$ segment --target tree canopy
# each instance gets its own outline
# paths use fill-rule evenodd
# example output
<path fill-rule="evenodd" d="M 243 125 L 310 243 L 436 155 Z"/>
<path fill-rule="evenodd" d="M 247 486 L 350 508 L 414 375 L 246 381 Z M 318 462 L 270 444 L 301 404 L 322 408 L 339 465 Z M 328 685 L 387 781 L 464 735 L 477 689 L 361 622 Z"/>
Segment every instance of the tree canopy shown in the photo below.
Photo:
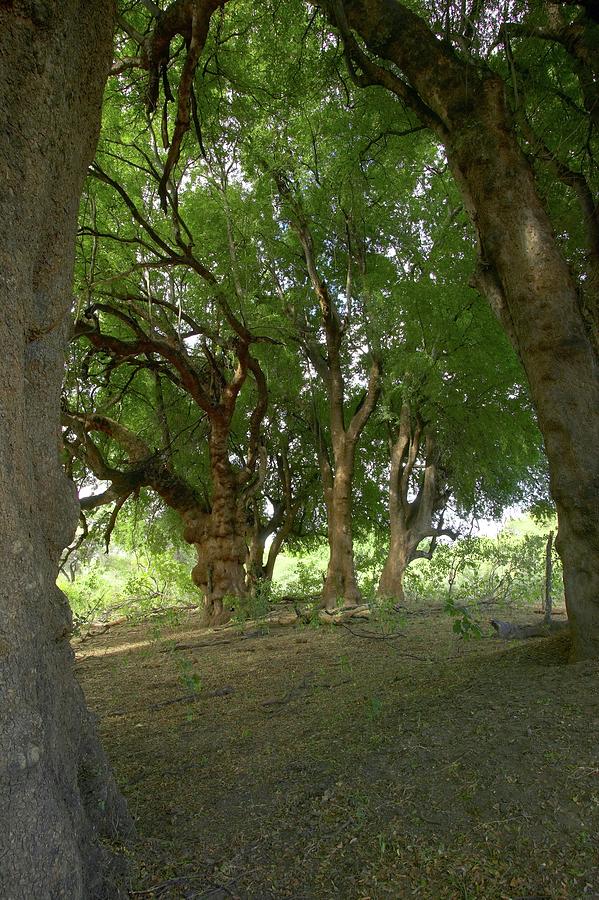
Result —
<path fill-rule="evenodd" d="M 543 441 L 549 456 L 553 495 L 560 509 L 554 414 L 546 411 L 545 370 L 511 299 L 522 288 L 509 286 L 520 251 L 508 246 L 519 226 L 509 204 L 520 171 L 530 194 L 521 216 L 547 216 L 577 284 L 578 307 L 591 342 L 596 339 L 595 278 L 596 241 L 593 14 L 572 4 L 470 4 L 409 8 L 401 3 L 268 3 L 176 3 L 127 3 L 119 10 L 116 52 L 104 106 L 102 135 L 82 203 L 78 248 L 75 328 L 65 406 L 66 446 L 79 479 L 91 472 L 111 486 L 86 504 L 117 503 L 109 527 L 124 502 L 146 484 L 180 515 L 185 536 L 199 551 L 194 580 L 223 617 L 225 598 L 242 594 L 271 569 L 283 541 L 327 534 L 332 555 L 322 600 L 328 608 L 360 602 L 353 572 L 352 533 L 372 527 L 393 532 L 392 496 L 401 481 L 395 527 L 412 531 L 409 555 L 430 555 L 439 536 L 454 533 L 447 520 L 479 513 L 497 515 L 514 501 L 528 505 L 547 496 Z M 491 124 L 510 135 L 496 145 L 516 155 L 504 171 L 491 171 Z M 448 71 L 443 97 L 417 62 L 418 51 Z M 502 90 L 504 107 L 482 110 L 486 88 Z M 270 565 L 264 559 L 265 542 L 276 535 Z M 414 43 L 392 39 L 407 28 Z M 472 81 L 461 101 L 462 77 Z"/>

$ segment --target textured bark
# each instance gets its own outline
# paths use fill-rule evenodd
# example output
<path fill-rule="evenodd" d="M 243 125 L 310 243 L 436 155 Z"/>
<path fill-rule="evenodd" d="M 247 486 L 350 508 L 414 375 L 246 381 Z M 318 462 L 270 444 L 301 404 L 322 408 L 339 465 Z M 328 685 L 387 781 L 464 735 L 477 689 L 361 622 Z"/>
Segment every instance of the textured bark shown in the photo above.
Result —
<path fill-rule="evenodd" d="M 449 496 L 438 474 L 437 448 L 431 432 L 424 434 L 422 423 L 412 415 L 409 404 L 403 403 L 397 435 L 391 446 L 391 461 L 389 477 L 389 510 L 390 536 L 389 553 L 381 574 L 377 592 L 379 597 L 394 598 L 401 602 L 405 600 L 403 581 L 406 568 L 416 558 L 431 559 L 435 549 L 437 538 L 443 535 L 457 537 L 452 531 L 442 527 L 442 512 L 440 524 L 434 526 L 433 519 L 445 505 Z M 414 468 L 418 460 L 423 443 L 425 450 L 424 468 L 418 479 L 414 479 Z M 425 538 L 432 538 L 429 549 L 425 552 L 418 549 Z M 413 500 L 408 499 L 411 488 L 414 492 Z"/>
<path fill-rule="evenodd" d="M 397 65 L 409 84 L 364 62 L 371 83 L 378 82 L 401 96 L 444 143 L 453 173 L 479 235 L 481 257 L 478 284 L 488 297 L 520 357 L 526 372 L 548 456 L 552 494 L 557 506 L 559 526 L 556 544 L 563 563 L 566 602 L 574 640 L 574 655 L 578 658 L 599 656 L 599 400 L 599 374 L 597 349 L 586 325 L 577 286 L 555 238 L 548 215 L 536 187 L 534 175 L 519 146 L 506 105 L 504 84 L 499 77 L 457 56 L 448 44 L 437 40 L 424 21 L 396 0 L 347 0 L 342 5 L 348 24 L 360 34 L 371 52 Z"/>
<path fill-rule="evenodd" d="M 397 533 L 396 529 L 392 529 L 389 546 L 389 552 L 380 577 L 376 595 L 382 598 L 393 598 L 402 604 L 405 600 L 405 595 L 403 582 L 406 569 L 411 560 L 410 555 L 410 549 L 403 535 Z"/>
<path fill-rule="evenodd" d="M 244 507 L 239 489 L 237 476 L 230 463 L 228 452 L 229 421 L 224 418 L 212 421 L 209 445 L 212 482 L 212 504 L 204 544 L 198 544 L 198 562 L 192 573 L 193 581 L 205 594 L 204 625 L 220 625 L 230 618 L 235 599 L 246 596 L 246 585 L 244 564 L 246 553 Z"/>
<path fill-rule="evenodd" d="M 131 827 L 124 804 L 117 791 L 73 672 L 68 603 L 55 586 L 59 554 L 74 532 L 78 506 L 59 465 L 59 397 L 63 368 L 63 349 L 71 287 L 75 225 L 82 180 L 97 140 L 102 91 L 110 56 L 113 9 L 109 1 L 51 0 L 36 3 L 17 0 L 0 5 L 0 178 L 0 492 L 0 545 L 3 549 L 0 630 L 0 896 L 11 899 L 119 897 L 119 860 L 99 842 L 103 836 L 120 837 Z"/>
<path fill-rule="evenodd" d="M 552 589 L 553 559 L 552 553 L 553 549 L 554 532 L 550 531 L 547 539 L 546 548 L 545 583 L 544 606 L 544 620 L 545 624 L 551 623 L 553 602 Z"/>
<path fill-rule="evenodd" d="M 344 608 L 353 608 L 361 604 L 361 595 L 358 587 L 355 570 L 353 548 L 351 495 L 354 463 L 354 447 L 349 447 L 342 453 L 337 453 L 335 471 L 327 495 L 327 515 L 329 550 L 329 560 L 320 605 L 328 611 L 335 610 L 339 599 L 343 601 Z"/>

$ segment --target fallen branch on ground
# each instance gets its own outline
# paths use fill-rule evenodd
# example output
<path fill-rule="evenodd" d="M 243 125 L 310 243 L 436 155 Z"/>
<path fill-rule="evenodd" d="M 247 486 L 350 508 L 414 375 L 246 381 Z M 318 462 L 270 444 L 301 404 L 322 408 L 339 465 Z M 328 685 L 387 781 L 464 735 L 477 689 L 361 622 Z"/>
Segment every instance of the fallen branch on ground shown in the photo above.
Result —
<path fill-rule="evenodd" d="M 372 640 L 385 641 L 393 640 L 397 638 L 405 638 L 405 634 L 398 632 L 394 632 L 387 634 L 382 634 L 367 630 L 362 630 L 358 632 L 351 629 L 347 622 L 339 623 L 354 636 Z"/>
<path fill-rule="evenodd" d="M 553 633 L 560 631 L 569 630 L 569 622 L 554 622 L 547 624 L 543 623 L 527 625 L 522 625 L 493 619 L 489 622 L 495 630 L 498 637 L 504 640 L 510 640 L 527 639 L 537 637 L 545 637 Z"/>

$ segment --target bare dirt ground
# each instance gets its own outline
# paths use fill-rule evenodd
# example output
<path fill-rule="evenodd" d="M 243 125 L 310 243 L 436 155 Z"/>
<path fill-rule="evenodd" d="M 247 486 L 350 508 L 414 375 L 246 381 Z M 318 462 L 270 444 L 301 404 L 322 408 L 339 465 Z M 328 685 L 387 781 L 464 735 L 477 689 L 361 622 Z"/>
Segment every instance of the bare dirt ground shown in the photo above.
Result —
<path fill-rule="evenodd" d="M 397 618 L 398 637 L 385 638 L 372 622 L 343 627 L 287 627 L 241 634 L 239 630 L 202 631 L 192 613 L 178 623 L 125 624 L 76 646 L 78 673 L 89 703 L 98 715 L 102 738 L 137 823 L 140 841 L 129 850 L 132 860 L 131 896 L 143 898 L 377 898 L 599 898 L 599 663 L 566 664 L 569 643 L 564 635 L 513 643 L 503 643 L 490 635 L 467 642 L 453 634 L 446 614 L 421 610 Z M 534 622 L 532 613 L 510 613 L 510 618 Z"/>

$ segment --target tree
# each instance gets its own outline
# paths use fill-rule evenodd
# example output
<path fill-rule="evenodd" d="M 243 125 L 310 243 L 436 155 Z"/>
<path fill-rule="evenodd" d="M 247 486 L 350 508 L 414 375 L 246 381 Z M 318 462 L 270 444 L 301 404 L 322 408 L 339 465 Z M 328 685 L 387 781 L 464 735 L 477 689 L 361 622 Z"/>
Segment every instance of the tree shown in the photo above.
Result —
<path fill-rule="evenodd" d="M 369 460 L 388 456 L 389 553 L 381 576 L 378 593 L 403 599 L 403 576 L 407 565 L 415 558 L 431 559 L 441 537 L 455 537 L 455 512 L 464 519 L 481 514 L 498 517 L 508 504 L 527 503 L 545 477 L 540 439 L 518 361 L 490 310 L 467 284 L 472 243 L 456 186 L 442 177 L 446 167 L 439 158 L 421 172 L 414 188 L 397 196 L 407 223 L 391 245 L 394 251 L 389 262 L 396 272 L 390 293 L 373 313 L 384 355 L 385 376 L 376 429 L 370 430 Z M 384 227 L 393 234 L 393 221 Z"/>
<path fill-rule="evenodd" d="M 354 299 L 353 271 L 355 261 L 351 244 L 344 248 L 347 255 L 347 271 L 343 300 L 346 312 L 343 318 L 339 310 L 339 297 L 333 296 L 329 285 L 320 273 L 314 238 L 302 205 L 284 177 L 277 173 L 276 180 L 280 195 L 287 205 L 292 226 L 297 234 L 304 258 L 308 279 L 318 305 L 324 336 L 324 347 L 305 325 L 300 324 L 299 338 L 309 361 L 325 387 L 330 447 L 329 451 L 320 421 L 315 416 L 314 427 L 326 509 L 330 555 L 322 596 L 322 606 L 332 612 L 341 598 L 346 609 L 357 606 L 360 600 L 354 565 L 352 530 L 352 486 L 356 450 L 360 436 L 376 406 L 380 390 L 380 358 L 373 352 L 365 392 L 353 413 L 348 413 L 342 349 L 351 324 Z M 280 286 L 281 299 L 285 303 L 285 290 Z"/>
<path fill-rule="evenodd" d="M 293 403 L 289 397 L 288 409 L 280 407 L 272 412 L 263 437 L 263 445 L 267 457 L 265 477 L 251 502 L 246 568 L 248 584 L 256 586 L 262 581 L 272 581 L 276 561 L 283 546 L 290 538 L 302 539 L 303 535 L 303 523 L 309 508 L 314 502 L 317 473 L 311 470 L 310 455 L 306 455 L 306 446 L 311 441 L 307 426 L 303 435 L 299 430 L 302 425 L 296 414 L 290 422 L 289 409 Z"/>
<path fill-rule="evenodd" d="M 58 449 L 60 384 L 63 372 L 63 352 L 72 276 L 75 223 L 82 180 L 97 140 L 101 96 L 109 62 L 113 10 L 110 2 L 80 3 L 69 0 L 48 0 L 42 4 L 5 3 L 0 6 L 0 120 L 0 164 L 4 184 L 0 193 L 0 388 L 2 396 L 0 423 L 0 539 L 5 550 L 0 611 L 0 691 L 2 698 L 0 726 L 0 893 L 7 897 L 119 897 L 119 862 L 101 838 L 120 839 L 130 830 L 130 821 L 115 785 L 72 670 L 72 652 L 69 645 L 70 615 L 65 598 L 55 586 L 59 553 L 74 531 L 77 506 L 59 465 Z"/>
<path fill-rule="evenodd" d="M 245 595 L 245 516 L 247 495 L 258 461 L 260 428 L 267 405 L 267 386 L 260 364 L 249 352 L 254 338 L 226 306 L 234 334 L 217 335 L 185 314 L 186 335 L 177 332 L 177 312 L 167 300 L 127 296 L 124 309 L 114 301 L 94 304 L 86 309 L 86 316 L 76 324 L 75 334 L 90 342 L 92 349 L 108 359 L 109 374 L 122 365 L 131 370 L 124 390 L 129 392 L 141 372 L 158 372 L 172 383 L 178 391 L 187 394 L 208 420 L 208 453 L 211 484 L 208 505 L 204 504 L 189 482 L 174 473 L 172 464 L 159 460 L 167 447 L 152 449 L 130 429 L 103 415 L 66 412 L 65 424 L 76 431 L 78 424 L 82 432 L 79 443 L 84 458 L 98 477 L 112 481 L 106 500 L 112 500 L 119 481 L 121 496 L 128 496 L 141 484 L 149 485 L 180 515 L 185 526 L 185 539 L 197 547 L 198 561 L 193 571 L 194 582 L 205 595 L 205 624 L 218 625 L 230 616 L 227 599 Z M 239 395 L 250 374 L 258 388 L 255 404 L 249 417 L 246 459 L 238 470 L 230 459 L 229 440 Z M 109 466 L 86 433 L 90 431 L 102 431 L 123 447 L 135 471 L 119 472 Z M 197 350 L 190 351 L 186 345 L 191 337 L 203 339 Z M 125 338 L 114 333 L 114 322 L 128 333 Z M 105 391 L 105 402 L 113 406 L 116 397 Z M 116 399 L 123 397 L 123 390 L 117 389 Z"/>
<path fill-rule="evenodd" d="M 439 470 L 438 450 L 433 431 L 426 430 L 422 420 L 413 415 L 409 404 L 404 402 L 401 409 L 396 437 L 390 440 L 389 505 L 390 538 L 388 555 L 379 579 L 378 594 L 382 597 L 404 601 L 403 578 L 408 564 L 418 558 L 432 559 L 438 538 L 445 535 L 453 538 L 457 536 L 453 529 L 443 529 L 443 514 L 449 495 Z M 424 445 L 424 458 L 422 470 L 417 480 L 415 496 L 409 496 L 416 465 Z M 422 541 L 428 538 L 432 539 L 427 550 L 419 549 Z M 434 522 L 439 512 L 438 522 Z"/>
<path fill-rule="evenodd" d="M 552 494 L 557 507 L 559 524 L 557 545 L 563 564 L 566 601 L 574 637 L 574 655 L 579 658 L 599 655 L 599 506 L 596 499 L 599 480 L 599 372 L 596 336 L 597 308 L 595 277 L 576 280 L 556 236 L 541 186 L 522 148 L 507 100 L 506 80 L 473 50 L 473 23 L 466 19 L 459 41 L 441 40 L 425 20 L 397 0 L 350 0 L 322 4 L 342 33 L 353 74 L 361 85 L 379 85 L 391 92 L 429 128 L 444 147 L 451 168 L 477 232 L 479 247 L 478 287 L 489 300 L 520 357 L 527 374 L 549 462 Z M 596 83 L 595 57 L 588 47 L 596 45 L 597 23 L 583 12 L 565 22 L 554 36 L 567 48 L 586 106 L 595 110 L 591 87 Z M 590 249 L 588 274 L 592 275 L 596 253 L 596 214 L 583 207 Z M 353 33 L 358 33 L 369 53 L 364 50 Z M 581 198 L 586 182 L 580 172 Z"/>

